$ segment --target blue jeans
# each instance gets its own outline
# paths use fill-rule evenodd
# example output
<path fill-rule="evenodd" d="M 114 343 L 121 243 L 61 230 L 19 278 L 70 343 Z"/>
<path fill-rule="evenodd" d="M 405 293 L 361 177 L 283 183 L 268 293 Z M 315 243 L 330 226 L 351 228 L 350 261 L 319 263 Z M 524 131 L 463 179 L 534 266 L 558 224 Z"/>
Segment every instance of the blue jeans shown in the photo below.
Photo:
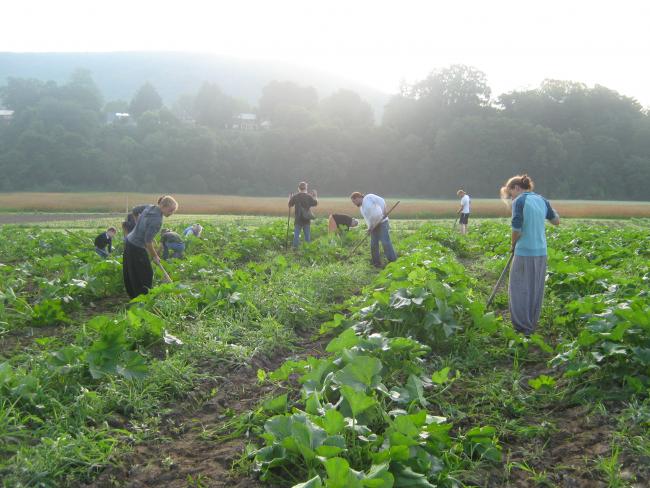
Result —
<path fill-rule="evenodd" d="M 375 227 L 371 233 L 371 240 L 370 244 L 372 261 L 373 265 L 377 266 L 381 266 L 381 261 L 379 249 L 379 242 L 381 242 L 386 259 L 391 262 L 395 261 L 397 258 L 390 239 L 389 230 L 389 221 L 385 221 Z"/>
<path fill-rule="evenodd" d="M 310 224 L 309 222 L 302 224 L 294 223 L 294 228 L 293 247 L 296 248 L 300 245 L 300 234 L 302 229 L 304 234 L 304 238 L 305 242 L 311 242 L 310 228 Z"/>
<path fill-rule="evenodd" d="M 103 258 L 108 258 L 109 254 L 107 250 L 105 249 L 101 249 L 97 247 L 95 247 L 95 250 L 98 255 Z"/>
<path fill-rule="evenodd" d="M 163 244 L 163 259 L 167 260 L 169 257 L 169 252 L 170 248 L 173 251 L 172 258 L 183 258 L 183 253 L 185 249 L 185 243 L 170 242 L 172 243 L 167 243 Z"/>

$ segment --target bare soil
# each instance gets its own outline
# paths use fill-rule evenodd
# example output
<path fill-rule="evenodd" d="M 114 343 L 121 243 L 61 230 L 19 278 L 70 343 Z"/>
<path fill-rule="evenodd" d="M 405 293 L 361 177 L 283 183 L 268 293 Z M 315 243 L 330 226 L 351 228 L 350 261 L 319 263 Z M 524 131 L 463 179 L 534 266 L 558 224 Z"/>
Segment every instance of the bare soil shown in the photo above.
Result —
<path fill-rule="evenodd" d="M 514 439 L 502 439 L 507 462 L 518 463 L 522 467 L 512 469 L 506 481 L 506 486 L 517 487 L 527 487 L 535 485 L 533 472 L 522 468 L 526 465 L 547 480 L 547 486 L 555 486 L 565 488 L 606 488 L 610 486 L 605 478 L 605 473 L 597 468 L 598 460 L 612 456 L 612 442 L 615 430 L 611 420 L 616 412 L 610 412 L 610 416 L 606 417 L 593 412 L 591 405 L 579 405 L 553 412 L 546 417 L 535 419 L 539 422 L 547 421 L 555 425 L 549 437 L 535 437 L 527 444 L 522 444 Z M 650 486 L 650 479 L 647 467 L 648 460 L 638 459 L 628 453 L 622 453 L 619 459 L 621 477 L 626 479 L 634 487 L 643 487 Z M 503 486 L 497 483 L 489 486 Z"/>
<path fill-rule="evenodd" d="M 116 461 L 115 465 L 108 468 L 89 486 L 95 488 L 121 487 L 130 488 L 183 488 L 193 486 L 216 488 L 255 488 L 263 485 L 252 477 L 233 471 L 233 465 L 242 457 L 246 443 L 253 440 L 246 437 L 217 442 L 204 433 L 220 429 L 227 418 L 253 410 L 266 398 L 274 394 L 274 386 L 268 383 L 260 385 L 257 378 L 257 369 L 274 370 L 288 358 L 286 351 L 271 358 L 254 359 L 249 366 L 224 372 L 222 364 L 202 364 L 203 372 L 214 372 L 214 379 L 203 382 L 189 397 L 185 403 L 175 405 L 173 411 L 163 419 L 161 428 L 155 439 L 135 446 L 132 452 Z M 300 352 L 296 357 L 317 356 L 322 355 L 328 339 L 322 338 L 303 338 L 298 346 Z"/>

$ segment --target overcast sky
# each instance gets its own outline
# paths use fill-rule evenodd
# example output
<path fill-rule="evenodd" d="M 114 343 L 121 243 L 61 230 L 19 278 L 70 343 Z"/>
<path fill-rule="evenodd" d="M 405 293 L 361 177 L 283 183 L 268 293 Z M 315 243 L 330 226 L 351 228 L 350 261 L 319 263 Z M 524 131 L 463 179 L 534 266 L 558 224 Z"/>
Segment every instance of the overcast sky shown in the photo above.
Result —
<path fill-rule="evenodd" d="M 423 78 L 432 70 L 456 63 L 473 65 L 486 73 L 494 95 L 510 90 L 537 86 L 545 78 L 566 79 L 604 85 L 639 100 L 645 106 L 650 106 L 650 2 L 642 0 L 592 1 L 576 0 L 419 0 L 384 1 L 380 0 L 238 0 L 218 1 L 116 0 L 99 2 L 91 0 L 5 0 L 2 5 L 0 27 L 0 51 L 22 52 L 27 51 L 187 51 L 208 52 L 240 58 L 279 60 L 321 69 L 392 93 L 397 91 L 401 80 L 412 82 Z"/>

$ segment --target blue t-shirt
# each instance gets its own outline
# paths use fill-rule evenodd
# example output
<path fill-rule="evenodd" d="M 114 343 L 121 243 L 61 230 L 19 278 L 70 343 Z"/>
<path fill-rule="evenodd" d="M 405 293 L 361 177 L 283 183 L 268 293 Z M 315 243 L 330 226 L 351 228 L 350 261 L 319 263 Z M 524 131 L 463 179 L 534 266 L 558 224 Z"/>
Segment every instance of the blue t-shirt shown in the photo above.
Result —
<path fill-rule="evenodd" d="M 515 248 L 515 255 L 520 256 L 547 256 L 547 247 L 545 235 L 545 219 L 551 220 L 556 217 L 556 213 L 547 200 L 543 197 L 533 192 L 524 192 L 514 200 L 512 210 L 512 230 L 520 232 L 521 236 L 516 243 Z"/>

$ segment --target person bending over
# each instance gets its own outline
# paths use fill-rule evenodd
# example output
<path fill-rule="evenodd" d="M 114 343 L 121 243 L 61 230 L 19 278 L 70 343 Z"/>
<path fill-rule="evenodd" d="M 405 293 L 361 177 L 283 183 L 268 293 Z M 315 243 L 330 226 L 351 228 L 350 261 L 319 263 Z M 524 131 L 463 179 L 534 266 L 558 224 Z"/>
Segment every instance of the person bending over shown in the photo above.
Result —
<path fill-rule="evenodd" d="M 130 298 L 134 298 L 142 294 L 146 294 L 152 288 L 153 272 L 150 259 L 159 265 L 160 259 L 153 245 L 153 240 L 160 230 L 162 226 L 163 217 L 169 217 L 177 210 L 178 204 L 172 196 L 163 196 L 158 201 L 158 205 L 147 205 L 138 218 L 135 228 L 127 235 L 123 257 L 123 277 L 126 290 Z"/>
<path fill-rule="evenodd" d="M 161 233 L 161 237 L 160 241 L 163 249 L 162 258 L 166 260 L 169 259 L 169 250 L 173 251 L 171 258 L 182 258 L 185 250 L 185 245 L 180 235 L 168 229 L 163 229 Z"/>
<path fill-rule="evenodd" d="M 94 240 L 95 250 L 98 255 L 103 258 L 107 258 L 112 251 L 112 240 L 115 235 L 117 231 L 115 227 L 109 227 L 106 231 L 98 235 Z"/>
<path fill-rule="evenodd" d="M 124 234 L 124 238 L 126 241 L 126 236 L 135 228 L 137 221 L 140 215 L 147 207 L 147 205 L 140 205 L 133 208 L 126 218 L 122 223 L 122 229 Z"/>
<path fill-rule="evenodd" d="M 353 228 L 358 226 L 358 220 L 347 215 L 343 214 L 330 214 L 328 221 L 328 232 L 332 233 L 337 232 L 341 227 L 345 227 L 348 229 Z"/>
<path fill-rule="evenodd" d="M 389 221 L 386 212 L 386 205 L 384 199 L 374 194 L 363 194 L 359 192 L 353 192 L 350 197 L 354 205 L 360 208 L 361 213 L 368 227 L 368 232 L 372 238 L 370 243 L 372 264 L 376 267 L 382 267 L 382 264 L 379 249 L 379 242 L 381 242 L 386 259 L 390 262 L 394 262 L 397 258 L 391 242 L 389 231 Z"/>
<path fill-rule="evenodd" d="M 196 223 L 194 223 L 186 228 L 183 232 L 183 236 L 185 237 L 189 237 L 193 236 L 199 238 L 200 238 L 203 230 L 203 228 L 200 224 Z"/>

